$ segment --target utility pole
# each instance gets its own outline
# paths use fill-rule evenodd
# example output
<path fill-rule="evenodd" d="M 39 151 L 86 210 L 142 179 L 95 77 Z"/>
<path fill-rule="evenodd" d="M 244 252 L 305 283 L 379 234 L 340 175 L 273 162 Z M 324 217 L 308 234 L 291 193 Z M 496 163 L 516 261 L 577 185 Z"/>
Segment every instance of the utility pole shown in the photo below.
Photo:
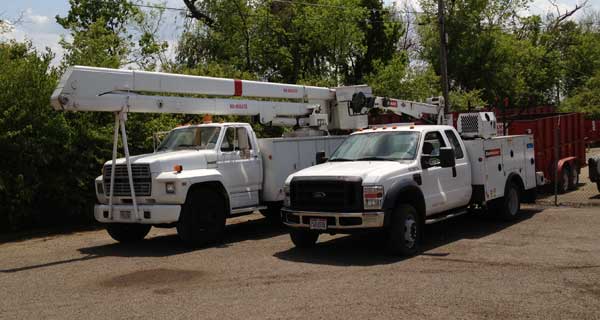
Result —
<path fill-rule="evenodd" d="M 440 69 L 444 102 L 444 109 L 445 113 L 449 113 L 449 95 L 447 67 L 447 55 L 446 40 L 445 23 L 444 14 L 445 10 L 443 0 L 438 0 L 438 17 L 439 23 L 440 45 Z"/>

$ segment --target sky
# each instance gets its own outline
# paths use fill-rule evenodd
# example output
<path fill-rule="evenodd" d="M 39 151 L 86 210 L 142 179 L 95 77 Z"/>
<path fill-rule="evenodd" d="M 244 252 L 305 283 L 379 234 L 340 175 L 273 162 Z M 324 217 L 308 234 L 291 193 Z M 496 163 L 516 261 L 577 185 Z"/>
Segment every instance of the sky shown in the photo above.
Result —
<path fill-rule="evenodd" d="M 12 31 L 0 36 L 5 39 L 15 39 L 21 41 L 26 39 L 31 41 L 35 47 L 42 50 L 48 46 L 56 55 L 53 63 L 58 63 L 63 55 L 63 51 L 59 43 L 61 36 L 68 36 L 64 29 L 55 22 L 55 15 L 65 16 L 69 9 L 68 0 L 0 0 L 3 4 L 0 8 L 0 19 L 9 21 L 22 15 L 22 22 L 14 26 Z M 165 25 L 160 32 L 160 38 L 170 43 L 171 55 L 173 52 L 180 29 L 182 19 L 177 11 L 171 11 L 165 17 Z M 555 10 L 548 0 L 535 0 L 530 6 L 529 12 L 533 14 L 542 14 L 546 12 Z M 563 11 L 572 8 L 583 0 L 554 0 Z M 151 0 L 147 2 L 164 3 L 170 7 L 184 8 L 183 0 Z M 408 1 L 418 10 L 417 0 L 385 0 L 386 5 L 395 2 L 401 7 Z M 587 9 L 600 10 L 600 0 L 588 0 Z"/>

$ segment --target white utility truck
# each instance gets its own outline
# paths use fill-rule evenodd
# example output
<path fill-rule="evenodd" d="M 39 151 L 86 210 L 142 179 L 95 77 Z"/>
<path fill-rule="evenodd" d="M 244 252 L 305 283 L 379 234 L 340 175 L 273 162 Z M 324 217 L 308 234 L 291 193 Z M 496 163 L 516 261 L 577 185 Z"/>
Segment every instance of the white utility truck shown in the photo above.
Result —
<path fill-rule="evenodd" d="M 314 165 L 321 158 L 330 155 L 347 136 L 328 136 L 328 130 L 350 130 L 367 127 L 367 110 L 374 108 L 420 117 L 424 114 L 440 115 L 441 105 L 371 97 L 371 89 L 366 86 L 329 88 L 127 70 L 74 66 L 66 71 L 52 97 L 52 104 L 56 110 L 112 112 L 116 115 L 112 159 L 103 166 L 103 175 L 97 178 L 95 184 L 98 203 L 95 207 L 95 218 L 106 225 L 108 233 L 117 241 L 132 241 L 144 238 L 152 226 L 165 227 L 176 227 L 182 240 L 190 244 L 199 245 L 218 239 L 224 228 L 227 217 L 260 210 L 266 215 L 278 218 L 284 197 L 283 187 L 286 177 L 293 172 Z M 296 127 L 290 137 L 258 139 L 251 126 L 245 123 L 208 123 L 181 127 L 171 130 L 154 153 L 129 157 L 125 123 L 129 112 L 202 114 L 254 116 L 262 124 Z M 116 159 L 120 129 L 125 158 Z"/>
<path fill-rule="evenodd" d="M 458 132 L 453 126 L 437 125 L 389 125 L 376 127 L 352 133 L 325 163 L 301 170 L 289 176 L 284 187 L 286 197 L 282 211 L 282 220 L 289 228 L 292 241 L 297 247 L 308 247 L 315 244 L 320 233 L 348 233 L 359 230 L 386 230 L 388 248 L 395 254 L 411 255 L 418 251 L 424 225 L 466 213 L 469 208 L 487 208 L 508 219 L 514 219 L 519 212 L 521 202 L 535 201 L 536 178 L 533 139 L 531 135 L 507 136 L 496 136 L 496 121 L 493 113 L 460 114 L 458 121 Z"/>

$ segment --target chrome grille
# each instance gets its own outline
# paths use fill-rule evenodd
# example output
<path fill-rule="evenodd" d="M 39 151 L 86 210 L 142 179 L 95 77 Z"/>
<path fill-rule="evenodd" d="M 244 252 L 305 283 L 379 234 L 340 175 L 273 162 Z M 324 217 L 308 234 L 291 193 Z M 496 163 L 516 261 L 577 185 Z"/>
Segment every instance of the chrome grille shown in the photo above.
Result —
<path fill-rule="evenodd" d="M 350 180 L 339 180 L 331 178 L 333 180 L 305 180 L 294 178 L 291 182 L 290 188 L 291 204 L 292 209 L 307 211 L 358 212 L 362 210 L 362 182 L 359 178 Z"/>
<path fill-rule="evenodd" d="M 131 167 L 135 193 L 136 196 L 150 196 L 152 183 L 150 168 L 148 164 L 132 164 Z M 116 165 L 114 181 L 115 182 L 113 194 L 115 196 L 131 196 L 127 167 L 125 164 Z M 106 195 L 110 195 L 110 184 L 112 168 L 111 164 L 104 166 L 104 174 L 103 178 Z"/>

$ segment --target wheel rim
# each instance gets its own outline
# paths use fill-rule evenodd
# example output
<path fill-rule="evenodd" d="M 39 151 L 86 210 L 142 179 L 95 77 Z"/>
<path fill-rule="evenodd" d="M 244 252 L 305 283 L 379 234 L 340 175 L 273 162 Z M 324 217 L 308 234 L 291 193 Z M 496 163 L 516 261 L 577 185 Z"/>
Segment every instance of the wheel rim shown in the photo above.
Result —
<path fill-rule="evenodd" d="M 516 215 L 519 205 L 519 201 L 517 191 L 513 188 L 512 187 L 509 191 L 508 198 L 508 207 L 510 215 Z"/>
<path fill-rule="evenodd" d="M 417 237 L 417 223 L 413 216 L 409 215 L 406 219 L 405 222 L 404 227 L 404 238 L 406 246 L 406 247 L 411 248 L 415 245 Z"/>

